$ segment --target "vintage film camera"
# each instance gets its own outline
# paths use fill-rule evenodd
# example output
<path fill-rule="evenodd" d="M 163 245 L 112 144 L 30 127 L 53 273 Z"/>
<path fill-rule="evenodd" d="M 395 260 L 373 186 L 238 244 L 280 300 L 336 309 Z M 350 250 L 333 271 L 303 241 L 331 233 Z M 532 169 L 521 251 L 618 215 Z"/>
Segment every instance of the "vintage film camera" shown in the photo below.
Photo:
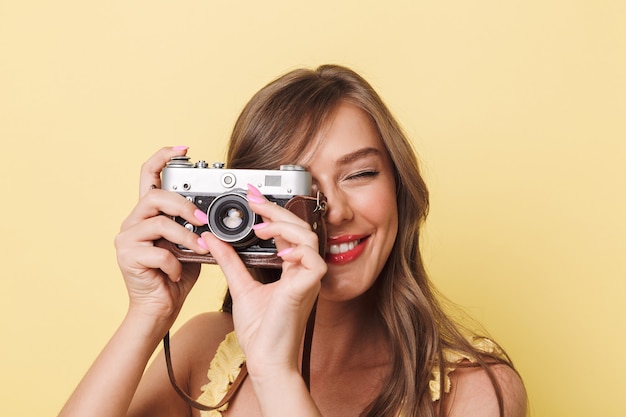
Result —
<path fill-rule="evenodd" d="M 279 170 L 224 169 L 224 163 L 215 163 L 209 166 L 204 160 L 192 164 L 187 156 L 173 157 L 162 171 L 162 189 L 176 192 L 184 196 L 208 216 L 208 225 L 199 227 L 195 226 L 176 216 L 176 221 L 199 235 L 205 231 L 210 231 L 218 238 L 232 245 L 247 266 L 277 268 L 282 264 L 282 260 L 276 256 L 276 248 L 273 240 L 260 240 L 251 228 L 262 220 L 249 208 L 246 196 L 248 183 L 257 187 L 268 200 L 291 211 L 309 223 L 314 231 L 318 234 L 320 255 L 324 256 L 325 238 L 325 230 L 323 219 L 326 206 L 326 201 L 323 195 L 311 196 L 311 174 L 299 165 L 282 165 Z M 200 255 L 188 249 L 161 239 L 157 244 L 173 252 L 179 260 L 186 262 L 217 263 L 211 254 Z"/>

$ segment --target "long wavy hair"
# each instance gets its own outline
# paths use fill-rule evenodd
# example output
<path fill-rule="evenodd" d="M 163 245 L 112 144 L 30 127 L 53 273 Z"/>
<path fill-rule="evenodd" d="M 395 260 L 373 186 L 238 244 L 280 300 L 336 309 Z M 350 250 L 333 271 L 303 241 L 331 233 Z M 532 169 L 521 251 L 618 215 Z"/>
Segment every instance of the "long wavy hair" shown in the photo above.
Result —
<path fill-rule="evenodd" d="M 394 246 L 384 267 L 373 288 L 376 298 L 377 312 L 388 334 L 392 356 L 392 370 L 383 389 L 362 415 L 368 417 L 397 417 L 400 413 L 404 417 L 445 416 L 445 382 L 440 381 L 440 402 L 432 402 L 429 385 L 433 369 L 438 369 L 443 379 L 445 367 L 458 365 L 447 364 L 444 352 L 451 350 L 465 353 L 475 361 L 470 366 L 482 366 L 490 377 L 498 398 L 501 417 L 504 409 L 501 390 L 489 365 L 496 363 L 504 363 L 512 367 L 510 360 L 503 354 L 492 354 L 477 350 L 468 338 L 468 331 L 449 317 L 441 303 L 442 297 L 437 293 L 426 273 L 420 251 L 420 229 L 427 216 L 429 205 L 429 193 L 420 172 L 416 155 L 410 142 L 379 96 L 366 80 L 350 69 L 335 65 L 324 65 L 314 70 L 306 69 L 293 70 L 270 83 L 253 96 L 243 110 L 234 127 L 227 156 L 227 165 L 231 168 L 277 169 L 281 164 L 294 163 L 314 142 L 315 136 L 328 122 L 340 101 L 347 101 L 357 106 L 370 116 L 393 163 L 396 187 L 398 215 L 402 222 Z M 254 270 L 254 274 L 262 283 L 277 280 L 281 271 Z M 224 310 L 229 311 L 231 301 L 228 294 L 225 299 Z"/>

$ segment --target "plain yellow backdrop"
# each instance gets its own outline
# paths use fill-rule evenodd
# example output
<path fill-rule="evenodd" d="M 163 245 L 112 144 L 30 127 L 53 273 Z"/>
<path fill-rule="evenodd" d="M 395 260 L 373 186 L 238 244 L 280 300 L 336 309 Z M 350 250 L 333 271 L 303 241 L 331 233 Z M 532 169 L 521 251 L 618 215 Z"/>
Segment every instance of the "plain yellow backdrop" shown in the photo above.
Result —
<path fill-rule="evenodd" d="M 122 318 L 127 302 L 112 243 L 119 225 L 136 201 L 138 169 L 143 161 L 162 145 L 189 145 L 192 159 L 222 160 L 232 124 L 248 97 L 271 79 L 295 67 L 334 63 L 348 65 L 363 74 L 378 90 L 414 141 L 432 192 L 432 206 L 423 244 L 429 271 L 440 289 L 480 321 L 511 354 L 527 385 L 534 417 L 626 416 L 625 384 L 626 314 L 626 3 L 620 0 L 474 1 L 218 1 L 0 1 L 0 19 L 1 257 L 0 312 L 2 335 L 0 343 L 0 416 L 54 416 Z M 199 312 L 217 309 L 225 285 L 217 267 L 206 267 L 176 326 Z"/>

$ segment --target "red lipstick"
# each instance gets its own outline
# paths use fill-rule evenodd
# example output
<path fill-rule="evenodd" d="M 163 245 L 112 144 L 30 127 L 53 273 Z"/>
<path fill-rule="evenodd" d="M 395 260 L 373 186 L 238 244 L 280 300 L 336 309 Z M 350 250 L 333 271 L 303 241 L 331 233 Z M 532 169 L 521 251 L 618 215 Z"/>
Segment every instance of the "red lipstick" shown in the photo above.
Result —
<path fill-rule="evenodd" d="M 343 235 L 342 236 L 332 237 L 328 239 L 327 244 L 326 261 L 330 264 L 343 264 L 348 263 L 358 258 L 362 254 L 369 236 Z"/>

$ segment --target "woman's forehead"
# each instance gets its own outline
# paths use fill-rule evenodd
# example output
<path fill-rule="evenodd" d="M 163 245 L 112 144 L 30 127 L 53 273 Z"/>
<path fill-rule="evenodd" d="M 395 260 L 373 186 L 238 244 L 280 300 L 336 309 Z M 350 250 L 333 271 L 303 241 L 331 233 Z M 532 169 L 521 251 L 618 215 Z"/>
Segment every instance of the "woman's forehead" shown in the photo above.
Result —
<path fill-rule="evenodd" d="M 314 160 L 320 157 L 335 161 L 339 164 L 344 165 L 355 160 L 371 156 L 378 156 L 385 157 L 388 152 L 376 125 L 368 113 L 352 103 L 344 102 L 336 108 L 334 113 L 328 118 L 324 126 L 319 128 L 316 134 L 309 138 L 304 150 L 297 158 L 297 164 L 304 166 L 310 166 Z"/>

